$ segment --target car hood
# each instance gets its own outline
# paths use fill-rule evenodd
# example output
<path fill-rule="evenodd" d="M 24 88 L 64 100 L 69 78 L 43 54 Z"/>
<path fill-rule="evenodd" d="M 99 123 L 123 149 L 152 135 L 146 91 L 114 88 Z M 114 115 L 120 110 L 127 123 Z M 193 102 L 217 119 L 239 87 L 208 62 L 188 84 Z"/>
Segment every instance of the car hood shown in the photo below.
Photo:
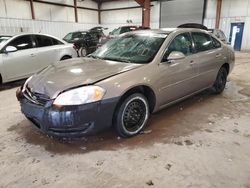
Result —
<path fill-rule="evenodd" d="M 55 63 L 49 66 L 45 69 L 41 71 L 34 75 L 28 82 L 28 86 L 33 92 L 47 95 L 49 97 L 52 99 L 56 97 L 59 93 L 68 89 L 84 85 L 88 85 L 93 84 L 99 81 L 112 76 L 131 70 L 143 65 L 139 64 L 125 63 L 120 62 L 87 58 L 76 58 Z"/>

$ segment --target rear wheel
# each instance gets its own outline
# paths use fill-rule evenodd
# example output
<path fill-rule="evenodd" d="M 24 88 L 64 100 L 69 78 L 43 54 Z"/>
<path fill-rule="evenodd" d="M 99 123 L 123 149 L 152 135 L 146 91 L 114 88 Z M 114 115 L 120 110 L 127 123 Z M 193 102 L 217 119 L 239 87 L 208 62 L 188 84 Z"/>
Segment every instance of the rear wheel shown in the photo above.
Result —
<path fill-rule="evenodd" d="M 213 91 L 214 89 L 215 94 L 219 94 L 222 93 L 225 87 L 227 80 L 227 75 L 228 75 L 227 71 L 225 67 L 221 67 L 219 71 L 215 82 L 213 86 Z"/>
<path fill-rule="evenodd" d="M 144 95 L 143 95 L 139 93 L 135 93 L 126 98 L 120 105 L 117 110 L 114 120 L 115 128 L 118 134 L 122 137 L 130 137 L 135 135 L 139 133 L 145 127 L 149 117 L 149 107 L 148 102 Z"/>

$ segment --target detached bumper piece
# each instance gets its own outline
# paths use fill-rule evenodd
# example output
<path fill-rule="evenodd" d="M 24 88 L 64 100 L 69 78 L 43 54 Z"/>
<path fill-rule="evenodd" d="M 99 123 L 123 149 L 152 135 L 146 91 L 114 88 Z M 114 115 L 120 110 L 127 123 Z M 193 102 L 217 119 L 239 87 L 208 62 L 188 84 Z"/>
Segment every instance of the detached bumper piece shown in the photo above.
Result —
<path fill-rule="evenodd" d="M 31 93 L 27 93 L 20 88 L 17 91 L 17 97 L 20 103 L 22 113 L 38 128 L 43 132 L 51 136 L 60 137 L 78 137 L 95 134 L 111 126 L 112 126 L 112 120 L 115 108 L 119 98 L 110 99 L 88 104 L 83 105 L 67 106 L 58 107 L 53 105 L 53 100 L 50 99 L 40 94 L 33 93 L 29 91 Z"/>

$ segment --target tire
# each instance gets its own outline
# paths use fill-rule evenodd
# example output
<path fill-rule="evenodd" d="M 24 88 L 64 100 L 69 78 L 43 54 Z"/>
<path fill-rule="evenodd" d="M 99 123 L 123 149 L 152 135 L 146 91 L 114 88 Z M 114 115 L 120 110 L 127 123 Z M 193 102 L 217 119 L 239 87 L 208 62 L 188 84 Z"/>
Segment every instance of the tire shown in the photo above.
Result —
<path fill-rule="evenodd" d="M 129 96 L 119 105 L 115 114 L 114 121 L 114 125 L 116 130 L 119 135 L 120 136 L 125 138 L 130 137 L 131 137 L 137 134 L 142 130 L 143 130 L 147 123 L 150 114 L 149 113 L 149 107 L 148 102 L 145 96 L 139 93 L 136 93 Z"/>
<path fill-rule="evenodd" d="M 81 47 L 78 52 L 79 52 L 79 55 L 80 57 L 84 57 L 88 55 L 88 52 L 86 47 Z"/>
<path fill-rule="evenodd" d="M 60 60 L 60 61 L 68 59 L 72 59 L 71 58 L 70 56 L 63 56 Z"/>
<path fill-rule="evenodd" d="M 223 92 L 224 91 L 227 80 L 227 75 L 228 75 L 227 71 L 225 67 L 221 67 L 219 71 L 215 82 L 212 88 L 213 88 L 215 94 L 219 94 Z"/>

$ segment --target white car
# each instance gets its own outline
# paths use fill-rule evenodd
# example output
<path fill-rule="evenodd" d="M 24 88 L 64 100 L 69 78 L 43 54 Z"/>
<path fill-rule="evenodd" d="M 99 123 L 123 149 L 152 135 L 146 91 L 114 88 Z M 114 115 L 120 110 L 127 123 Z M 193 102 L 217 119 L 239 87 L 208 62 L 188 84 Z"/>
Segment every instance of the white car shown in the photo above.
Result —
<path fill-rule="evenodd" d="M 38 71 L 51 64 L 57 61 L 73 58 L 77 57 L 77 53 L 72 44 L 69 44 L 55 37 L 49 35 L 39 34 L 20 34 L 13 36 L 4 36 L 2 41 L 0 43 L 0 83 L 4 83 L 25 78 L 26 78 Z"/>

